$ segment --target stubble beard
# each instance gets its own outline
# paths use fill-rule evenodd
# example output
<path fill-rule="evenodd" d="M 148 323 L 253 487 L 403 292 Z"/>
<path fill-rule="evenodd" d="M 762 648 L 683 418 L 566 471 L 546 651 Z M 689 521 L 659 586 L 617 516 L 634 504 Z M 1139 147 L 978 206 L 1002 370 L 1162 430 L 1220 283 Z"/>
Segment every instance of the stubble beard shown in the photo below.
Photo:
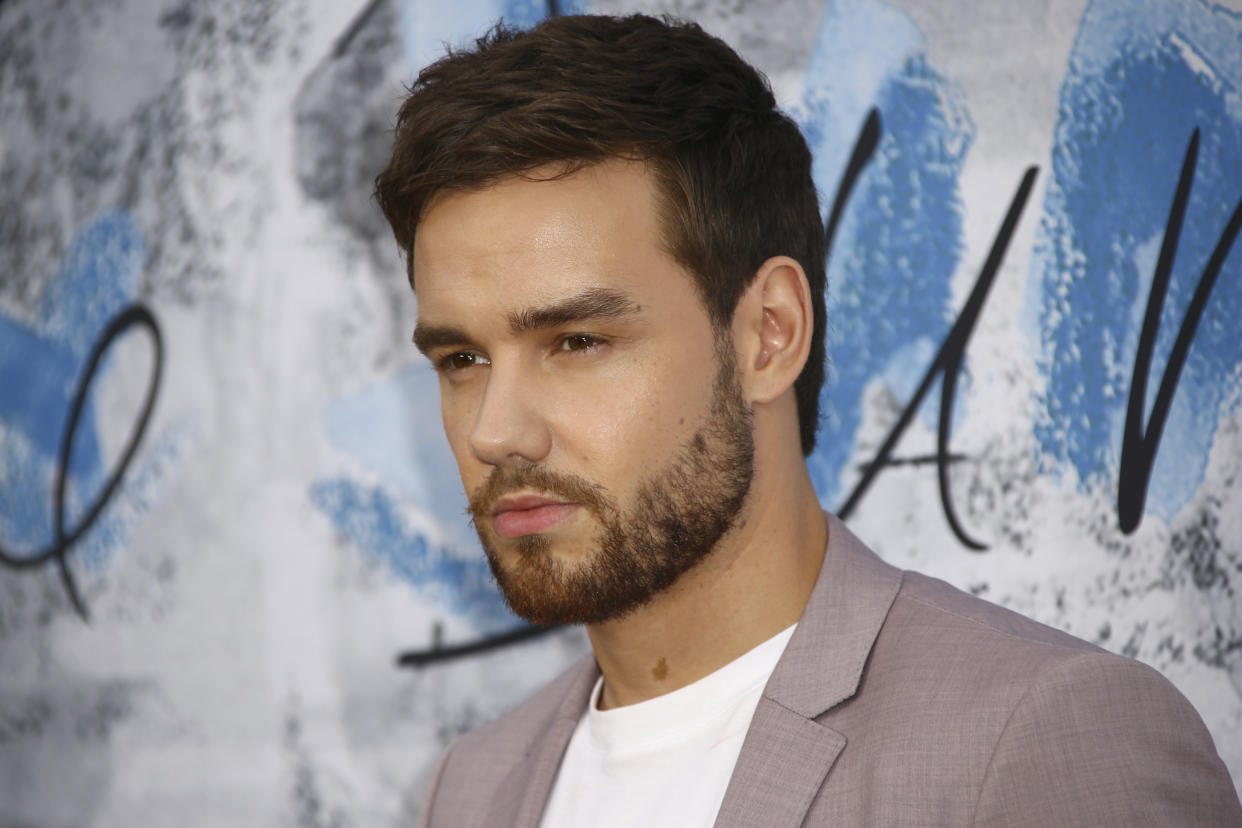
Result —
<path fill-rule="evenodd" d="M 748 494 L 753 476 L 753 429 L 751 412 L 742 399 L 731 342 L 717 343 L 718 370 L 708 420 L 675 453 L 670 462 L 639 485 L 633 504 L 625 510 L 601 486 L 576 475 L 554 472 L 533 464 L 495 468 L 471 498 L 469 508 L 492 572 L 506 602 L 515 614 L 535 624 L 595 624 L 620 618 L 651 601 L 709 555 L 734 524 Z M 536 491 L 579 504 L 593 515 L 600 528 L 593 549 L 568 560 L 550 552 L 551 541 L 545 534 L 527 535 L 511 541 L 512 549 L 503 556 L 488 521 L 498 498 L 518 490 Z"/>

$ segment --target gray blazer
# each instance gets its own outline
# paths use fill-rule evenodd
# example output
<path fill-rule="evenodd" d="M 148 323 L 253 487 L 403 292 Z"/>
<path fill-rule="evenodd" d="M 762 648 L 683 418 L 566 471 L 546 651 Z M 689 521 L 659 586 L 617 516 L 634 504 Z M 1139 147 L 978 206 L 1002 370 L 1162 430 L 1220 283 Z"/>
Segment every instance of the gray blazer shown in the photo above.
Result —
<path fill-rule="evenodd" d="M 944 582 L 889 566 L 863 545 L 840 521 L 829 515 L 830 538 L 825 562 L 798 627 L 764 690 L 722 803 L 716 826 L 1072 826 L 1242 826 L 1242 805 L 1207 730 L 1190 704 L 1156 671 L 959 591 Z M 587 658 L 504 717 L 458 738 L 445 754 L 422 801 L 424 826 L 537 826 L 560 763 L 599 671 Z"/>

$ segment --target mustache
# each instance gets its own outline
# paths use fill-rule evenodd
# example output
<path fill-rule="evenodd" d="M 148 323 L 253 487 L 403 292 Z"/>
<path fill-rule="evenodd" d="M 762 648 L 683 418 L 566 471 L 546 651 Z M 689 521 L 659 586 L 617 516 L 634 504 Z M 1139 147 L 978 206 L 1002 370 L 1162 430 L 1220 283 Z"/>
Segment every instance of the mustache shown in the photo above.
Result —
<path fill-rule="evenodd" d="M 467 510 L 473 521 L 492 515 L 497 501 L 506 495 L 517 492 L 534 492 L 579 504 L 598 514 L 609 514 L 615 511 L 614 505 L 599 485 L 579 476 L 567 473 L 554 472 L 531 463 L 518 466 L 494 467 L 492 471 L 469 498 Z"/>

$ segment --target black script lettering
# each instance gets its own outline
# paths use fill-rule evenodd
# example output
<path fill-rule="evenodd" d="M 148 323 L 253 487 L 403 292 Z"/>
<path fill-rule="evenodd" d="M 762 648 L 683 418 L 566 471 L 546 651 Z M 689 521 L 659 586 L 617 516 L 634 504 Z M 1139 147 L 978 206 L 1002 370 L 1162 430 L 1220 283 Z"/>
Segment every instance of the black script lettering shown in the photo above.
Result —
<path fill-rule="evenodd" d="M 144 305 L 134 303 L 126 307 L 111 320 L 93 346 L 71 402 L 70 413 L 63 431 L 56 468 L 53 496 L 54 514 L 54 536 L 50 546 L 31 555 L 17 556 L 0 545 L 0 564 L 14 569 L 27 569 L 41 566 L 51 560 L 56 560 L 62 582 L 73 606 L 83 620 L 89 623 L 89 616 L 67 561 L 68 553 L 82 538 L 99 517 L 113 496 L 131 462 L 149 423 L 161 382 L 163 355 L 162 335 L 156 319 Z M 65 505 L 67 474 L 78 424 L 92 383 L 102 359 L 116 340 L 133 327 L 144 328 L 151 334 L 153 349 L 153 368 L 144 404 L 132 429 L 128 441 L 115 466 L 88 509 L 72 530 L 67 532 L 65 526 Z"/>
<path fill-rule="evenodd" d="M 1036 179 L 1038 168 L 1031 166 L 1025 172 L 978 278 L 964 307 L 925 374 L 914 395 L 887 436 L 872 461 L 865 466 L 865 473 L 837 512 L 843 520 L 849 517 L 882 469 L 891 463 L 891 454 L 898 441 L 912 420 L 937 373 L 943 372 L 938 426 L 936 459 L 941 504 L 948 524 L 960 541 L 970 550 L 983 551 L 988 547 L 967 535 L 956 514 L 948 487 L 948 466 L 953 456 L 948 452 L 949 434 L 957 381 L 965 351 Z"/>
<path fill-rule="evenodd" d="M 1117 511 L 1121 532 L 1131 535 L 1142 520 L 1152 468 L 1177 385 L 1199 323 L 1218 275 L 1242 226 L 1242 201 L 1237 205 L 1201 275 L 1171 351 L 1145 429 L 1142 423 L 1148 378 L 1162 310 L 1168 288 L 1196 168 L 1200 131 L 1196 127 L 1189 141 L 1154 274 L 1135 358 L 1119 462 Z"/>
<path fill-rule="evenodd" d="M 872 108 L 865 119 L 839 183 L 825 228 L 825 260 L 830 259 L 839 222 L 859 176 L 874 155 L 882 135 L 882 122 L 878 108 Z"/>
<path fill-rule="evenodd" d="M 444 647 L 437 640 L 431 648 L 406 652 L 397 656 L 397 666 L 418 668 L 431 664 L 481 654 L 489 651 L 523 643 L 559 629 L 558 626 L 541 627 L 530 625 L 523 625 L 503 634 L 482 638 L 466 644 L 449 647 Z M 433 639 L 440 637 L 433 635 Z"/>

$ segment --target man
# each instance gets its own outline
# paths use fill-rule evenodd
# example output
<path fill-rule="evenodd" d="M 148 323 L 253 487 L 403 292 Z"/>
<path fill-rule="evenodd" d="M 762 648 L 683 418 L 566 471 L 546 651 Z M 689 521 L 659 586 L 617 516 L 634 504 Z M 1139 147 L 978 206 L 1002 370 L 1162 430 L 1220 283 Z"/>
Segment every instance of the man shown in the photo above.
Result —
<path fill-rule="evenodd" d="M 1242 824 L 1242 808 L 1204 726 L 1185 700 L 1155 672 L 926 578 L 885 565 L 818 504 L 803 460 L 814 445 L 824 361 L 824 241 L 806 144 L 758 74 L 725 45 L 694 26 L 639 18 L 556 17 L 522 34 L 501 28 L 423 71 L 401 109 L 390 164 L 377 181 L 378 198 L 406 255 L 419 306 L 415 342 L 439 372 L 444 423 L 493 573 L 513 611 L 535 623 L 584 623 L 595 653 L 522 706 L 451 745 L 424 797 L 424 822 L 433 825 L 678 825 Z"/>

